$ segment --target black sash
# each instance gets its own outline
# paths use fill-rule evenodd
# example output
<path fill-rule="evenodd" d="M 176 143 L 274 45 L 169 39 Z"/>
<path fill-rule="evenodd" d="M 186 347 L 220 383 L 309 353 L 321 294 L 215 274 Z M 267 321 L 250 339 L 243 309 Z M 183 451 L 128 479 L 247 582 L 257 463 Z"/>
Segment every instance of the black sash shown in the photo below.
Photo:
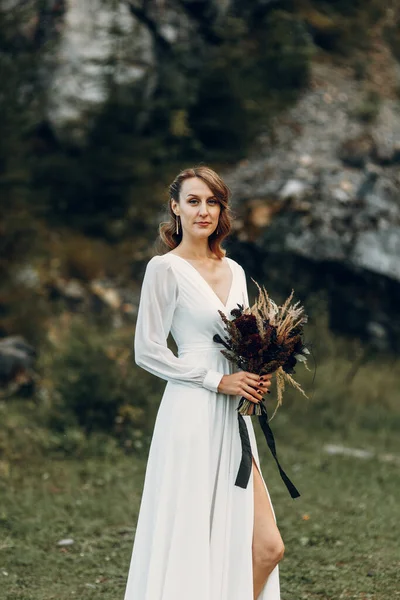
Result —
<path fill-rule="evenodd" d="M 242 415 L 238 411 L 238 419 L 239 431 L 241 442 L 242 452 L 242 456 L 235 484 L 239 487 L 246 489 L 250 477 L 252 466 L 252 454 L 250 441 L 247 427 Z M 286 486 L 292 498 L 300 497 L 300 493 L 280 466 L 277 456 L 275 442 L 273 434 L 268 422 L 268 414 L 264 402 L 260 403 L 262 414 L 258 418 L 269 448 L 277 464 L 280 475 Z"/>

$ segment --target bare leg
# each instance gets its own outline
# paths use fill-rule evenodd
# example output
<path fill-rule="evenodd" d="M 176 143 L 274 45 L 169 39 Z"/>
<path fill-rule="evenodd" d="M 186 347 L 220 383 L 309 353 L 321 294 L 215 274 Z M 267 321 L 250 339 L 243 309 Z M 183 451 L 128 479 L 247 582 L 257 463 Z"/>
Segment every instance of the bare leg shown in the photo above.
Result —
<path fill-rule="evenodd" d="M 259 472 L 253 457 L 254 505 L 254 523 L 252 548 L 253 570 L 253 586 L 254 600 L 257 600 L 260 593 L 271 572 L 283 557 L 284 551 L 284 545 L 279 531 L 276 524 L 269 499 Z"/>

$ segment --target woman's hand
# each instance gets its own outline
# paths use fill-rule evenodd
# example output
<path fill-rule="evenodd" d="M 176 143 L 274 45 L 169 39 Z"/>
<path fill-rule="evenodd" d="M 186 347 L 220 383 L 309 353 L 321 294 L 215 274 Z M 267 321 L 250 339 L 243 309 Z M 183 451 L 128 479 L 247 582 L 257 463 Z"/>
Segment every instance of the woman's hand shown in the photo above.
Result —
<path fill-rule="evenodd" d="M 268 392 L 269 393 L 268 389 L 271 385 L 272 374 L 264 375 L 260 376 L 256 374 L 245 371 L 241 371 L 228 375 L 223 375 L 218 388 L 219 393 L 242 396 L 255 404 L 261 402 L 264 394 Z"/>

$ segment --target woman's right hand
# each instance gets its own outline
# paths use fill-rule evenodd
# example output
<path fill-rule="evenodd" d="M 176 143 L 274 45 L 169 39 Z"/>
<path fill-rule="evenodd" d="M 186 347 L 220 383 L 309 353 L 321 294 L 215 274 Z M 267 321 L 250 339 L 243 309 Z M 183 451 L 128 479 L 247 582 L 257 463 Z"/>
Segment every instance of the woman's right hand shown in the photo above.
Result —
<path fill-rule="evenodd" d="M 264 375 L 260 376 L 256 374 L 245 371 L 241 371 L 228 375 L 223 375 L 218 387 L 218 392 L 229 395 L 235 395 L 242 396 L 252 402 L 257 403 L 261 402 L 263 396 L 271 385 L 272 374 Z"/>

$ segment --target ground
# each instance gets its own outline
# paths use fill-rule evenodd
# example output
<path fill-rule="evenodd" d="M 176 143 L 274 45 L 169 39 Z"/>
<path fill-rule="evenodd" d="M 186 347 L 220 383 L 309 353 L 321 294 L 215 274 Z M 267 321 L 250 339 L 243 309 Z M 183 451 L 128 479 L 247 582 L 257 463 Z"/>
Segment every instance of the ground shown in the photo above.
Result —
<path fill-rule="evenodd" d="M 395 600 L 400 594 L 396 581 L 399 569 L 397 518 L 399 458 L 397 436 L 385 430 L 353 429 L 350 433 L 318 426 L 314 420 L 306 426 L 282 407 L 272 422 L 281 463 L 300 491 L 301 498 L 292 500 L 280 479 L 256 420 L 254 422 L 263 474 L 270 491 L 286 550 L 285 556 L 280 565 L 282 600 L 340 600 Z M 12 464 L 0 480 L 1 495 L 0 522 L 0 586 L 4 600 L 64 600 L 75 597 L 81 600 L 101 597 L 105 600 L 118 600 L 123 598 L 145 470 L 146 459 L 113 452 L 110 456 L 84 459 L 34 460 L 29 465 L 25 461 Z M 324 448 L 328 443 L 375 451 L 371 458 L 328 454 Z M 63 539 L 73 539 L 72 545 L 57 545 Z"/>

